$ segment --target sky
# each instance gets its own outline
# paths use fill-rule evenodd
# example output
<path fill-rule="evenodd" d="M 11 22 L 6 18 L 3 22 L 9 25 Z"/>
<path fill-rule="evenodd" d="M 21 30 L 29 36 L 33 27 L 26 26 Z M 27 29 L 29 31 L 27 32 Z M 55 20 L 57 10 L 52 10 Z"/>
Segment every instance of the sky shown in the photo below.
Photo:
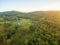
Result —
<path fill-rule="evenodd" d="M 27 12 L 36 11 L 40 11 L 53 10 L 60 10 L 60 0 L 0 0 L 0 12 L 5 11 L 9 11 L 14 10 L 22 12 Z"/>

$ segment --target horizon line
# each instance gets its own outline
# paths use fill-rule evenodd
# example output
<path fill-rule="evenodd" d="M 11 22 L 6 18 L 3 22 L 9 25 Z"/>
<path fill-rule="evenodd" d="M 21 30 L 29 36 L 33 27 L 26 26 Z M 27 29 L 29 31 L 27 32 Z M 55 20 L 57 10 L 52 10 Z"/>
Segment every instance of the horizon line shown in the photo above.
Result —
<path fill-rule="evenodd" d="M 21 12 L 27 13 L 31 12 L 42 11 L 60 11 L 60 10 L 39 10 L 31 11 L 27 11 L 25 12 L 25 11 L 13 10 L 7 10 L 3 11 L 0 11 L 1 12 L 13 11 Z"/>

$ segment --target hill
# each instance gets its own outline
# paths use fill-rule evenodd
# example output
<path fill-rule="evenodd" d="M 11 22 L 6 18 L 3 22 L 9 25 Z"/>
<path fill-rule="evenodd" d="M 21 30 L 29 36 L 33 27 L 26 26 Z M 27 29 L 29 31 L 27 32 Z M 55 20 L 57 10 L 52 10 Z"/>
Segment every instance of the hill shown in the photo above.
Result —
<path fill-rule="evenodd" d="M 9 18 L 13 17 L 11 18 L 18 17 L 23 18 L 34 19 L 32 20 L 36 19 L 37 16 L 38 18 L 40 17 L 36 15 L 31 13 L 27 13 L 15 11 L 7 11 L 3 12 L 0 12 L 0 19 L 1 17 L 4 18 L 4 16 L 8 16 Z"/>

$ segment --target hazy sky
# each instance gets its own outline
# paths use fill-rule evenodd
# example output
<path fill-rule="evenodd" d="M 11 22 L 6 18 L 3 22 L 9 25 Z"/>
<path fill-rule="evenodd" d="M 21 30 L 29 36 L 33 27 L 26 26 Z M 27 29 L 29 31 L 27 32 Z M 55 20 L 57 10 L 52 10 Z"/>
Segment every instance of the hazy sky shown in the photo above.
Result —
<path fill-rule="evenodd" d="M 44 10 L 60 10 L 60 0 L 0 0 L 0 11 L 6 11 L 15 10 L 25 12 L 35 11 Z"/>

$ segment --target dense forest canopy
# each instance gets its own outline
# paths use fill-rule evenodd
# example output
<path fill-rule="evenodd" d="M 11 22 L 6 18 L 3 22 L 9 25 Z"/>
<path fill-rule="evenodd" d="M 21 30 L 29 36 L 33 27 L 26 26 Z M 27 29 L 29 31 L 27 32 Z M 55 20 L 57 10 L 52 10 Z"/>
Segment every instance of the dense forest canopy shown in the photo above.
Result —
<path fill-rule="evenodd" d="M 38 11 L 25 13 L 16 11 L 6 11 L 4 12 L 0 12 L 0 45 L 60 45 L 60 11 Z"/>

